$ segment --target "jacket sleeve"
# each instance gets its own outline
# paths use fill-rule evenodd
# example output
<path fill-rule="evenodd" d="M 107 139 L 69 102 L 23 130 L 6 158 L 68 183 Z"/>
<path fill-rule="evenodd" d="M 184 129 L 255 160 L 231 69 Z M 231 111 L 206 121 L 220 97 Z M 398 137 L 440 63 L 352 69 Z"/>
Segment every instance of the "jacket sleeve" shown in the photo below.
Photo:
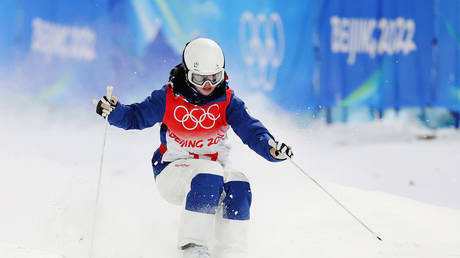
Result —
<path fill-rule="evenodd" d="M 142 102 L 128 105 L 124 105 L 118 102 L 116 107 L 110 114 L 108 118 L 110 124 L 127 130 L 132 129 L 142 129 L 146 128 L 151 127 L 157 123 L 162 121 L 165 112 L 166 102 L 166 85 L 160 90 L 153 91 L 151 95 Z"/>
<path fill-rule="evenodd" d="M 243 101 L 237 97 L 232 93 L 230 102 L 226 112 L 227 121 L 234 131 L 244 143 L 261 156 L 270 161 L 274 162 L 281 161 L 272 157 L 270 153 L 271 148 L 268 143 L 268 139 L 273 139 L 273 137 L 260 121 L 250 116 L 245 105 Z"/>

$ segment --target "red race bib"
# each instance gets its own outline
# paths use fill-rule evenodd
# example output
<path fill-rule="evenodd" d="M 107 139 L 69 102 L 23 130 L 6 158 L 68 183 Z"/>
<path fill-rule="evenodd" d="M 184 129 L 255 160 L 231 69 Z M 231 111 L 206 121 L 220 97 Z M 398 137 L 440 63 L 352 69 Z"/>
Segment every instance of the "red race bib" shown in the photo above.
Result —
<path fill-rule="evenodd" d="M 168 86 L 166 101 L 166 108 L 163 123 L 165 123 L 170 131 L 180 138 L 189 139 L 203 139 L 207 137 L 211 137 L 224 134 L 225 135 L 228 128 L 228 124 L 226 120 L 226 109 L 229 103 L 231 95 L 231 91 L 229 88 L 226 92 L 226 100 L 202 106 L 195 105 L 188 102 L 181 96 L 174 94 L 172 88 Z"/>

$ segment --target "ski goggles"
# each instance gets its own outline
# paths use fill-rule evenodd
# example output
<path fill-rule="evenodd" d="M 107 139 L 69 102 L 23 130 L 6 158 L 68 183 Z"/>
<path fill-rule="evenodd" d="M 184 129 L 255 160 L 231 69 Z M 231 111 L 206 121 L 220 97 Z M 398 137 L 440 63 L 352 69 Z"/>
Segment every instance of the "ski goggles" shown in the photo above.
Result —
<path fill-rule="evenodd" d="M 198 87 L 202 88 L 206 82 L 208 82 L 214 87 L 221 83 L 224 78 L 224 70 L 221 71 L 213 74 L 207 75 L 203 75 L 195 73 L 191 71 L 188 72 L 188 80 L 194 85 Z"/>

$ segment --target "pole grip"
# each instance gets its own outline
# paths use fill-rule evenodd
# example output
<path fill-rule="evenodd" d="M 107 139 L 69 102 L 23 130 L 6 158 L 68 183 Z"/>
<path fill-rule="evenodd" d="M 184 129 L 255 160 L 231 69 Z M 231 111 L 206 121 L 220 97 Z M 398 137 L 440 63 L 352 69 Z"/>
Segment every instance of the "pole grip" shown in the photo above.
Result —
<path fill-rule="evenodd" d="M 110 101 L 110 100 L 112 96 L 113 90 L 113 86 L 107 86 L 107 93 L 106 95 L 109 101 Z"/>

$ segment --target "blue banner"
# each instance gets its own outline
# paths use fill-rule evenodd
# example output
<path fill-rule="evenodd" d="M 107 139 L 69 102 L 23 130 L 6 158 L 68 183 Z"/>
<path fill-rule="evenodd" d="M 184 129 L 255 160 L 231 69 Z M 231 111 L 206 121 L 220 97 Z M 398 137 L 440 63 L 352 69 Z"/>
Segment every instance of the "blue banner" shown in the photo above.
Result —
<path fill-rule="evenodd" d="M 232 87 L 239 91 L 261 91 L 291 109 L 306 107 L 305 103 L 313 102 L 311 75 L 313 69 L 312 46 L 312 4 L 301 0 L 293 1 L 290 7 L 276 1 L 211 1 L 193 0 L 189 1 L 141 0 L 86 0 L 74 2 L 43 0 L 30 2 L 25 0 L 7 0 L 0 3 L 0 11 L 4 14 L 0 19 L 1 34 L 7 37 L 0 40 L 1 70 L 3 86 L 36 95 L 47 102 L 67 101 L 77 96 L 88 98 L 101 95 L 106 84 L 116 85 L 116 93 L 126 101 L 138 100 L 155 88 L 159 88 L 167 81 L 169 70 L 181 61 L 181 53 L 185 43 L 198 36 L 213 38 L 222 45 L 226 56 L 227 69 Z"/>
<path fill-rule="evenodd" d="M 349 4 L 344 1 L 334 0 L 332 1 L 323 1 L 319 24 L 317 30 L 320 40 L 321 73 L 320 86 L 320 93 L 321 103 L 327 106 L 368 106 L 381 109 L 390 107 L 423 106 L 434 103 L 428 94 L 431 84 L 432 56 L 431 45 L 434 37 L 433 10 L 433 1 L 419 1 L 415 9 L 412 2 L 395 0 L 379 1 L 359 0 Z"/>
<path fill-rule="evenodd" d="M 417 2 L 417 8 L 410 1 L 384 0 L 314 0 L 308 1 L 294 0 L 287 3 L 273 0 L 237 1 L 209 0 L 170 1 L 162 0 L 91 0 L 71 1 L 45 0 L 30 1 L 22 0 L 2 0 L 0 6 L 0 91 L 25 93 L 51 103 L 63 101 L 79 102 L 103 95 L 106 85 L 114 85 L 117 95 L 125 102 L 139 101 L 153 90 L 161 87 L 167 80 L 170 69 L 181 61 L 181 55 L 184 44 L 197 36 L 213 38 L 221 45 L 226 56 L 226 67 L 232 88 L 241 93 L 262 92 L 288 110 L 306 111 L 319 107 L 369 107 L 377 109 L 411 107 L 438 106 L 460 111 L 460 68 L 457 64 L 460 44 L 460 23 L 456 14 L 460 11 L 460 4 L 456 1 L 425 0 Z"/>
<path fill-rule="evenodd" d="M 430 93 L 436 100 L 436 105 L 445 107 L 451 110 L 460 111 L 460 24 L 460 17 L 458 14 L 460 10 L 460 1 L 449 0 L 451 1 L 436 1 L 437 5 L 435 11 L 436 37 L 433 44 L 435 53 L 433 62 L 436 68 L 435 73 L 436 76 Z"/>

